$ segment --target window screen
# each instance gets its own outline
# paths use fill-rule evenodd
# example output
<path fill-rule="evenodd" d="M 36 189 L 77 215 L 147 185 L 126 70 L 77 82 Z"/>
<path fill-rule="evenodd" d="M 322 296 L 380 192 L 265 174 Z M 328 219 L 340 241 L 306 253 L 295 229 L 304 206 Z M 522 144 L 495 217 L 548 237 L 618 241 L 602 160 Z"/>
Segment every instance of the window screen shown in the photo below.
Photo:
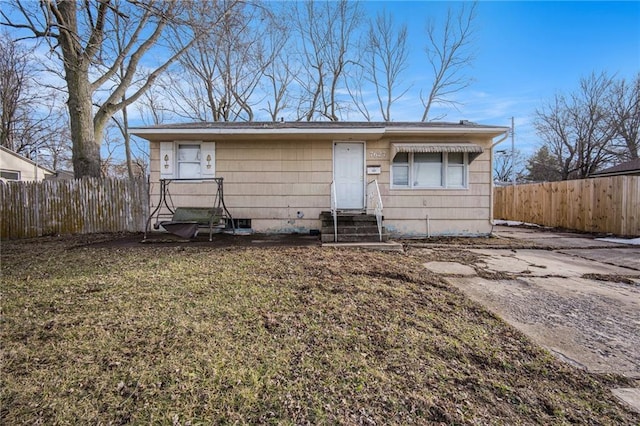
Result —
<path fill-rule="evenodd" d="M 414 153 L 414 181 L 413 186 L 424 187 L 437 187 L 442 186 L 442 153 Z"/>
<path fill-rule="evenodd" d="M 180 144 L 178 148 L 178 178 L 201 178 L 201 172 L 200 145 L 188 144 Z"/>

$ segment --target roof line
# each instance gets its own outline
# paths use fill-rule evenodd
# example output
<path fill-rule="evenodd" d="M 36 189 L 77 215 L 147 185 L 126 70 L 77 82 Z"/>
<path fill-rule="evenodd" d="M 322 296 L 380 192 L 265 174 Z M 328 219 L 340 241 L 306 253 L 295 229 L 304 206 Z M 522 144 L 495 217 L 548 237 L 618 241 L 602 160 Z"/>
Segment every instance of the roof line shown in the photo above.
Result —
<path fill-rule="evenodd" d="M 442 133 L 453 134 L 465 133 L 480 134 L 489 134 L 496 133 L 501 134 L 509 130 L 509 127 L 499 126 L 467 127 L 461 124 L 460 126 L 425 127 L 411 127 L 407 126 L 399 127 L 390 126 L 363 128 L 346 126 L 342 127 L 322 127 L 302 128 L 298 127 L 278 128 L 262 128 L 258 127 L 244 128 L 232 127 L 228 128 L 202 127 L 197 128 L 165 127 L 150 127 L 130 128 L 130 133 L 137 135 L 148 135 L 174 133 L 189 135 L 209 134 L 218 135 L 228 135 L 233 134 L 237 135 L 270 134 L 316 134 L 320 132 L 328 134 L 345 134 L 343 133 L 381 136 L 385 135 L 404 134 Z"/>
<path fill-rule="evenodd" d="M 0 146 L 1 150 L 18 158 L 29 163 L 34 166 L 51 173 L 54 174 L 56 173 L 55 170 L 49 169 L 49 168 L 37 163 L 34 161 L 3 146 Z"/>
<path fill-rule="evenodd" d="M 278 134 L 317 133 L 319 129 L 317 128 L 310 129 L 290 128 L 250 128 L 246 129 L 242 128 L 211 128 L 207 127 L 195 128 L 165 127 L 160 128 L 130 128 L 130 132 L 134 134 L 164 134 L 170 132 L 178 132 L 182 134 L 200 134 L 204 133 L 209 134 L 254 134 L 258 133 L 265 134 Z M 327 133 L 345 133 L 346 129 L 350 133 L 367 134 L 380 134 L 384 133 L 384 128 L 360 129 L 339 128 L 337 129 L 321 129 Z"/>

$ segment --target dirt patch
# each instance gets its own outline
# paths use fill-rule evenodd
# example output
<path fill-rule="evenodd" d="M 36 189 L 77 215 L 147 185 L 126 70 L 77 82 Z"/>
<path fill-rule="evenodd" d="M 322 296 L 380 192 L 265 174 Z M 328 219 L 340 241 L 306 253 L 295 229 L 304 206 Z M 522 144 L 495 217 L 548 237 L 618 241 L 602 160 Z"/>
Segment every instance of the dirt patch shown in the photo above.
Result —
<path fill-rule="evenodd" d="M 547 247 L 537 242 L 531 241 L 527 241 L 494 235 L 489 236 L 473 237 L 446 237 L 448 236 L 416 239 L 407 239 L 399 240 L 405 247 L 414 248 L 443 248 L 447 249 L 460 248 L 495 248 L 499 249 L 504 248 L 520 249 L 531 248 L 545 249 Z"/>
<path fill-rule="evenodd" d="M 215 233 L 211 242 L 207 233 L 201 233 L 193 239 L 184 239 L 167 233 L 152 233 L 145 239 L 143 233 L 119 234 L 111 238 L 97 238 L 93 240 L 87 237 L 85 243 L 78 246 L 90 246 L 98 248 L 119 247 L 135 248 L 150 247 L 160 248 L 181 247 L 191 247 L 210 248 L 214 249 L 236 247 L 295 247 L 320 246 L 320 236 L 305 234 L 234 234 L 226 233 Z"/>
<path fill-rule="evenodd" d="M 582 278 L 593 280 L 611 282 L 616 283 L 620 283 L 638 286 L 638 282 L 629 276 L 624 276 L 612 274 L 583 274 Z"/>

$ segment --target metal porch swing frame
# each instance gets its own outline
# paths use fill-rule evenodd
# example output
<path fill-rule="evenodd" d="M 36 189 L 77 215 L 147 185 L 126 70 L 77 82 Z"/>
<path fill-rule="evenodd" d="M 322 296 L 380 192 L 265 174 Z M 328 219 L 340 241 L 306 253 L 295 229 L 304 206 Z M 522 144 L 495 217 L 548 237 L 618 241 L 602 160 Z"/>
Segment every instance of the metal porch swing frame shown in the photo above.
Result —
<path fill-rule="evenodd" d="M 209 241 L 212 241 L 214 225 L 225 219 L 230 222 L 234 235 L 235 233 L 235 225 L 231 214 L 227 208 L 224 199 L 224 193 L 223 178 L 176 178 L 174 179 L 160 179 L 160 198 L 156 206 L 147 219 L 145 226 L 144 239 L 147 240 L 148 235 L 151 231 L 151 224 L 154 218 L 153 228 L 158 229 L 162 226 L 168 232 L 183 238 L 192 239 L 197 235 L 198 228 L 206 224 L 209 230 Z M 212 182 L 216 184 L 216 188 L 212 205 L 208 207 L 175 207 L 169 191 L 170 184 L 174 182 L 191 182 L 195 183 Z M 171 220 L 162 220 L 164 217 Z"/>

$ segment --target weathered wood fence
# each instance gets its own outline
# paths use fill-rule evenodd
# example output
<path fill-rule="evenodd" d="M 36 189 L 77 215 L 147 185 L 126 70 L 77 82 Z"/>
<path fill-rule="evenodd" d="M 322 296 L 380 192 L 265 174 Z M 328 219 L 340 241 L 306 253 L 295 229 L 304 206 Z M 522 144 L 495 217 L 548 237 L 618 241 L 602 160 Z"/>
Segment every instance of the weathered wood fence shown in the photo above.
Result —
<path fill-rule="evenodd" d="M 494 218 L 517 221 L 589 232 L 610 233 L 622 236 L 640 236 L 640 176 L 615 176 L 589 179 L 498 187 L 494 188 Z"/>
<path fill-rule="evenodd" d="M 1 239 L 30 237 L 59 234 L 113 232 L 132 232 L 143 231 L 148 211 L 148 187 L 145 180 L 128 180 L 107 178 L 101 179 L 84 178 L 79 180 L 70 180 L 31 182 L 11 182 L 0 185 L 0 235 Z"/>

